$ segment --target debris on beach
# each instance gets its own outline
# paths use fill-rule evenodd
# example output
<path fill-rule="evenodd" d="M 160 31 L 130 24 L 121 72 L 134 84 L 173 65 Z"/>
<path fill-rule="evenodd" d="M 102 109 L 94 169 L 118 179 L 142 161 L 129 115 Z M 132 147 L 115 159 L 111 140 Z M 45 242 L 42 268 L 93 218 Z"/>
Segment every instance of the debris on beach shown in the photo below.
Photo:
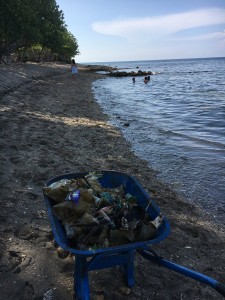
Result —
<path fill-rule="evenodd" d="M 163 218 L 160 214 L 155 221 L 150 220 L 148 214 L 146 214 L 145 209 L 138 205 L 136 197 L 128 193 L 125 193 L 122 185 L 115 188 L 103 188 L 99 182 L 98 178 L 101 177 L 101 173 L 93 172 L 81 178 L 69 180 L 67 179 L 60 180 L 48 186 L 43 188 L 43 193 L 53 201 L 52 210 L 56 217 L 61 221 L 66 233 L 72 247 L 83 250 L 87 249 L 92 250 L 116 246 L 134 242 L 139 242 L 149 240 L 156 236 L 158 227 L 161 225 Z"/>
<path fill-rule="evenodd" d="M 43 296 L 43 300 L 54 300 L 55 299 L 54 294 L 54 289 L 51 289 L 46 292 L 45 293 Z"/>

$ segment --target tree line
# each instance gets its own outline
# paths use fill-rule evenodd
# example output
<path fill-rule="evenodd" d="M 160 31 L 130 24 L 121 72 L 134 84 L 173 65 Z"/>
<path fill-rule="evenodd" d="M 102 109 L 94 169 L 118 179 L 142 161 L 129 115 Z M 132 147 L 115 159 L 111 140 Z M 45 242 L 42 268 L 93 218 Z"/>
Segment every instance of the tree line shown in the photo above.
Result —
<path fill-rule="evenodd" d="M 4 58 L 16 57 L 16 60 L 25 61 L 29 60 L 38 62 L 43 61 L 51 61 L 56 60 L 65 62 L 69 62 L 71 58 L 79 53 L 79 49 L 77 39 L 68 31 L 64 20 L 64 16 L 62 10 L 60 10 L 55 0 L 0 0 L 0 61 L 4 61 Z"/>

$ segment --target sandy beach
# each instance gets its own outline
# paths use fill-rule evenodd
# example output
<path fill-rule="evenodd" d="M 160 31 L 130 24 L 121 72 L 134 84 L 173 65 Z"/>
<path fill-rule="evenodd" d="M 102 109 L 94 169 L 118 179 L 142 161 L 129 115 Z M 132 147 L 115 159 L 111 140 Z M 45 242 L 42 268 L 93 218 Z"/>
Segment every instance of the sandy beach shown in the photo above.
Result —
<path fill-rule="evenodd" d="M 0 292 L 0 300 L 42 300 L 68 300 L 73 299 L 73 275 L 74 257 L 69 255 L 65 258 L 59 257 L 53 237 L 43 197 L 42 188 L 48 179 L 67 173 L 105 169 L 120 171 L 135 176 L 167 217 L 171 226 L 171 232 L 168 238 L 153 247 L 161 256 L 225 283 L 225 228 L 212 222 L 205 214 L 194 206 L 177 197 L 175 193 L 157 179 L 155 172 L 147 164 L 136 156 L 118 129 L 109 124 L 108 116 L 104 114 L 95 100 L 91 87 L 92 81 L 105 77 L 89 70 L 83 66 L 78 66 L 79 74 L 75 80 L 71 77 L 69 65 L 55 64 L 28 64 L 0 65 L 0 126 L 1 130 L 0 157 L 1 214 L 0 223 Z M 159 266 L 153 264 L 137 254 L 135 262 L 135 286 L 131 289 L 126 287 L 124 276 L 120 269 L 116 268 L 94 271 L 90 273 L 91 299 L 98 300 L 171 299 L 175 300 L 196 299 L 225 299 L 212 288 Z"/>

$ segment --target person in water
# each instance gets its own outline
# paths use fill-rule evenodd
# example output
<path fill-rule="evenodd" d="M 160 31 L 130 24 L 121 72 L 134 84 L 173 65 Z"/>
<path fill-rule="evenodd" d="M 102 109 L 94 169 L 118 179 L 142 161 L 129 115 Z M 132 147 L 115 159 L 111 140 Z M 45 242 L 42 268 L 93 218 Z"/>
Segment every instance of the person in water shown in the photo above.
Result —
<path fill-rule="evenodd" d="M 72 77 L 75 79 L 78 72 L 77 65 L 74 59 L 72 59 L 71 62 L 71 69 Z"/>
<path fill-rule="evenodd" d="M 144 79 L 144 83 L 146 83 L 150 81 L 150 75 L 146 76 Z"/>
<path fill-rule="evenodd" d="M 147 75 L 144 79 L 144 82 L 145 84 L 149 81 Z"/>

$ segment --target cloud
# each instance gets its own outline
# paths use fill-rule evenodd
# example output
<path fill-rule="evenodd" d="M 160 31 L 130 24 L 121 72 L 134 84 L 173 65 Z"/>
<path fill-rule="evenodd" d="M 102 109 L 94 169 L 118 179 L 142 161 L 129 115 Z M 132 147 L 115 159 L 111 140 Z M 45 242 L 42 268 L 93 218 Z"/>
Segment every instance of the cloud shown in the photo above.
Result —
<path fill-rule="evenodd" d="M 225 40 L 225 30 L 222 32 L 214 32 L 200 35 L 190 36 L 188 37 L 170 38 L 167 40 L 174 41 L 194 41 L 205 40 L 220 39 Z"/>
<path fill-rule="evenodd" d="M 221 24 L 225 24 L 225 9 L 219 8 L 211 8 L 209 9 L 205 9 L 186 12 L 162 16 L 142 18 L 137 18 L 119 19 L 111 21 L 105 22 L 96 22 L 92 24 L 92 29 L 98 33 L 102 34 L 111 35 L 122 37 L 128 39 L 136 38 L 138 34 L 147 33 L 153 37 L 167 36 L 180 31 L 190 29 L 206 26 Z"/>

